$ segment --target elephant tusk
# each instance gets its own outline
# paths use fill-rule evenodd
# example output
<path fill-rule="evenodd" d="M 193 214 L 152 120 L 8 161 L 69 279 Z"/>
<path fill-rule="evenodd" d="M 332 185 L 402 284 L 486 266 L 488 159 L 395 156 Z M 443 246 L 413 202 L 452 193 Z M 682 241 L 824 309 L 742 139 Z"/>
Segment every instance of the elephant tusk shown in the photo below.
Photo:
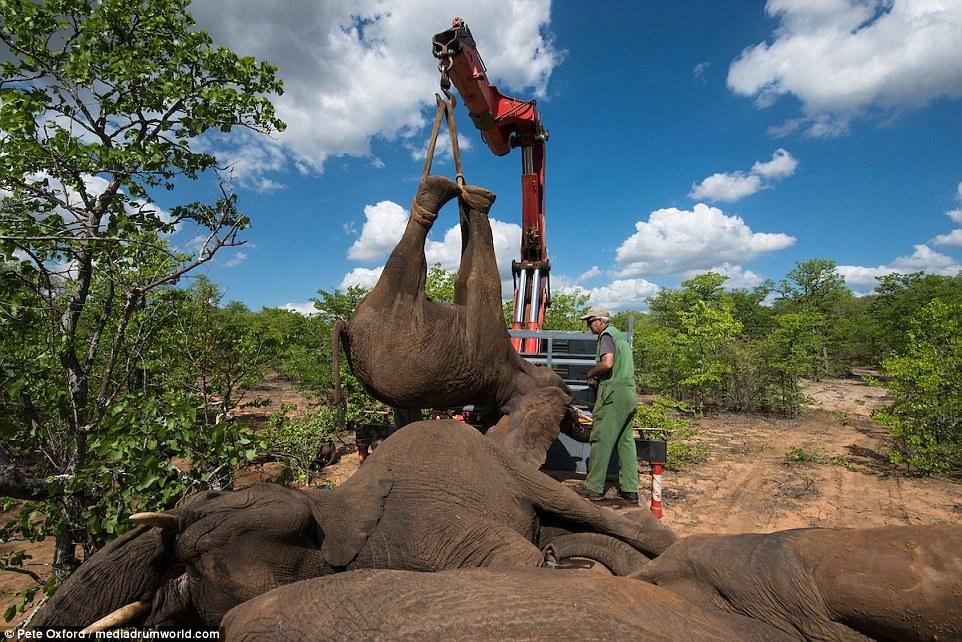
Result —
<path fill-rule="evenodd" d="M 151 603 L 146 601 L 137 601 L 124 606 L 112 612 L 83 629 L 81 632 L 87 634 L 104 631 L 110 628 L 122 625 L 132 620 L 150 609 Z"/>
<path fill-rule="evenodd" d="M 143 512 L 131 515 L 130 520 L 141 525 L 147 525 L 164 529 L 177 529 L 177 519 L 172 515 L 160 512 Z"/>

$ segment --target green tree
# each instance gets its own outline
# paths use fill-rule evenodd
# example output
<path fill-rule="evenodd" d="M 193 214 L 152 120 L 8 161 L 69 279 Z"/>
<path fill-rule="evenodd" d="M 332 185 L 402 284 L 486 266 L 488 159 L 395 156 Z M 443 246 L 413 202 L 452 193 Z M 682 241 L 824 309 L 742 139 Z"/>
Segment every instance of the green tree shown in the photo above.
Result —
<path fill-rule="evenodd" d="M 820 325 L 822 321 L 822 315 L 807 310 L 798 312 L 787 312 L 776 316 L 776 327 L 764 340 L 762 356 L 766 361 L 771 384 L 770 397 L 766 405 L 775 410 L 794 415 L 799 411 L 804 397 L 801 392 L 800 379 L 804 377 L 812 377 L 821 366 L 822 361 L 822 347 Z"/>
<path fill-rule="evenodd" d="M 454 298 L 455 284 L 457 277 L 457 272 L 445 270 L 439 262 L 431 267 L 427 274 L 425 288 L 427 297 L 436 301 L 448 303 L 454 303 Z"/>
<path fill-rule="evenodd" d="M 680 383 L 693 389 L 699 406 L 702 407 L 706 398 L 711 391 L 722 386 L 731 371 L 730 366 L 724 357 L 724 349 L 741 331 L 742 325 L 734 318 L 730 302 L 723 300 L 715 305 L 698 298 L 689 309 L 678 312 L 682 330 L 674 337 L 679 350 L 679 355 L 687 361 L 687 373 Z"/>
<path fill-rule="evenodd" d="M 870 313 L 878 326 L 877 336 L 878 342 L 876 353 L 880 358 L 895 352 L 903 352 L 908 348 L 910 324 L 921 308 L 937 298 L 947 303 L 962 302 L 962 272 L 953 277 L 926 274 L 919 272 L 908 274 L 892 274 L 880 277 L 871 301 Z"/>
<path fill-rule="evenodd" d="M 184 294 L 160 337 L 163 350 L 157 357 L 159 369 L 170 387 L 188 391 L 202 398 L 201 413 L 204 425 L 208 426 L 226 418 L 241 401 L 252 386 L 263 378 L 279 347 L 263 322 L 242 304 L 235 301 L 221 307 L 222 294 L 217 285 L 204 276 L 198 276 Z"/>
<path fill-rule="evenodd" d="M 839 322 L 843 317 L 843 308 L 854 296 L 845 285 L 844 277 L 838 273 L 835 262 L 827 259 L 812 259 L 797 263 L 795 268 L 789 271 L 786 279 L 782 281 L 776 303 L 776 314 L 793 313 L 813 315 L 818 320 L 808 325 L 816 336 L 812 340 L 820 345 L 821 363 L 813 363 L 812 376 L 816 378 L 836 373 L 849 364 L 839 361 L 843 353 L 839 346 L 848 339 L 844 334 L 845 326 Z"/>
<path fill-rule="evenodd" d="M 710 304 L 715 304 L 724 298 L 723 284 L 729 278 L 716 272 L 706 272 L 683 282 L 680 289 L 672 289 L 664 288 L 648 299 L 652 317 L 663 327 L 679 328 L 681 323 L 679 313 L 690 310 L 698 300 Z"/>
<path fill-rule="evenodd" d="M 326 385 L 331 380 L 330 371 L 330 328 L 318 314 L 306 315 L 292 310 L 279 308 L 265 308 L 256 314 L 257 320 L 275 347 L 270 365 L 273 370 L 290 381 L 301 390 L 318 395 L 325 392 L 318 387 L 319 381 Z"/>
<path fill-rule="evenodd" d="M 845 285 L 844 277 L 838 273 L 835 262 L 827 259 L 812 259 L 802 262 L 798 262 L 794 268 L 787 273 L 786 279 L 781 282 L 779 293 L 780 300 L 789 302 L 794 305 L 812 308 L 824 314 L 829 314 L 835 310 L 840 302 L 852 297 L 852 293 Z"/>
<path fill-rule="evenodd" d="M 237 234 L 249 224 L 224 186 L 216 203 L 195 202 L 175 207 L 167 214 L 153 203 L 154 189 L 172 190 L 176 181 L 198 179 L 217 168 L 215 156 L 198 150 L 193 141 L 209 130 L 228 132 L 235 126 L 264 133 L 283 128 L 266 96 L 282 92 L 273 67 L 214 45 L 187 13 L 188 0 L 0 0 L 0 41 L 4 50 L 0 76 L 0 125 L 3 153 L 0 169 L 0 250 L 3 254 L 4 278 L 17 304 L 3 315 L 4 361 L 12 366 L 3 368 L 4 415 L 4 437 L 19 444 L 20 465 L 49 484 L 48 499 L 24 507 L 19 525 L 30 538 L 52 533 L 56 538 L 55 566 L 61 573 L 76 564 L 75 545 L 82 542 L 89 553 L 120 528 L 133 496 L 140 498 L 139 508 L 160 507 L 191 487 L 211 481 L 207 473 L 179 475 L 170 462 L 170 452 L 192 453 L 195 458 L 223 456 L 227 467 L 245 440 L 222 433 L 204 436 L 209 453 L 203 456 L 191 430 L 195 423 L 193 399 L 172 390 L 163 395 L 142 378 L 144 355 L 171 309 L 169 289 L 182 275 L 211 259 L 220 248 L 241 243 Z M 172 252 L 164 237 L 180 226 L 195 229 L 205 241 L 193 256 Z M 32 330 L 12 341 L 6 331 Z"/>
<path fill-rule="evenodd" d="M 742 330 L 742 325 L 734 316 L 734 302 L 724 293 L 723 284 L 728 278 L 712 271 L 684 281 L 680 290 L 663 290 L 649 299 L 654 327 L 641 329 L 637 338 L 638 363 L 642 368 L 642 382 L 670 392 L 675 398 L 693 393 L 699 405 L 703 405 L 708 396 L 722 388 L 731 372 L 730 364 L 725 355 L 727 348 Z"/>
<path fill-rule="evenodd" d="M 329 326 L 339 319 L 351 320 L 360 301 L 369 291 L 366 287 L 354 285 L 349 287 L 343 292 L 336 288 L 332 291 L 318 290 L 319 297 L 311 299 L 320 319 Z"/>
<path fill-rule="evenodd" d="M 895 402 L 887 411 L 876 413 L 876 418 L 889 427 L 900 444 L 899 452 L 894 454 L 895 461 L 904 461 L 919 471 L 926 473 L 945 472 L 962 467 L 962 303 L 948 303 L 936 298 L 919 309 L 911 320 L 909 334 L 904 350 L 888 357 L 883 362 L 883 373 L 889 378 L 886 384 Z"/>
<path fill-rule="evenodd" d="M 579 289 L 569 292 L 560 292 L 552 293 L 550 304 L 546 310 L 543 328 L 547 330 L 580 331 L 586 331 L 585 322 L 579 318 L 588 310 L 589 294 Z"/>
<path fill-rule="evenodd" d="M 765 336 L 772 330 L 774 323 L 774 310 L 769 306 L 765 302 L 774 289 L 774 284 L 770 279 L 750 290 L 746 289 L 737 289 L 729 291 L 726 295 L 732 302 L 734 316 L 742 325 L 744 335 L 749 338 L 758 339 Z"/>

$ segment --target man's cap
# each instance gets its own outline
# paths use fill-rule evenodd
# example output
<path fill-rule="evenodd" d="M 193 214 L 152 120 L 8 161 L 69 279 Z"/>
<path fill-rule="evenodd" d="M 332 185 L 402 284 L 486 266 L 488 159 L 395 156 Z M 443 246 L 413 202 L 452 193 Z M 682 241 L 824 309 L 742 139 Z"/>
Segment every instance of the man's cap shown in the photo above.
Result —
<path fill-rule="evenodd" d="M 581 316 L 580 319 L 586 321 L 598 317 L 602 317 L 607 318 L 610 316 L 607 308 L 600 306 L 593 306 L 588 309 L 585 315 Z"/>

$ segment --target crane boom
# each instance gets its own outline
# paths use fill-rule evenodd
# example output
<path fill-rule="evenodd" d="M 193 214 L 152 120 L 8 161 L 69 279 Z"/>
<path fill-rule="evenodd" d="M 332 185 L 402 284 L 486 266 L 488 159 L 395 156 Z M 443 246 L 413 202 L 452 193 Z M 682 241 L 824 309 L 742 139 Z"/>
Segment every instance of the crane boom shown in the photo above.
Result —
<path fill-rule="evenodd" d="M 545 236 L 545 145 L 549 135 L 541 122 L 536 100 L 523 101 L 504 95 L 488 80 L 487 71 L 468 26 L 459 18 L 454 18 L 452 28 L 433 36 L 432 52 L 439 61 L 443 85 L 448 77 L 456 87 L 484 141 L 495 155 L 504 156 L 517 146 L 521 148 L 522 235 L 519 260 L 512 262 L 514 293 L 512 329 L 538 330 L 542 328 L 546 309 L 550 302 L 550 267 Z M 513 345 L 520 352 L 533 353 L 539 350 L 538 339 L 511 338 Z"/>

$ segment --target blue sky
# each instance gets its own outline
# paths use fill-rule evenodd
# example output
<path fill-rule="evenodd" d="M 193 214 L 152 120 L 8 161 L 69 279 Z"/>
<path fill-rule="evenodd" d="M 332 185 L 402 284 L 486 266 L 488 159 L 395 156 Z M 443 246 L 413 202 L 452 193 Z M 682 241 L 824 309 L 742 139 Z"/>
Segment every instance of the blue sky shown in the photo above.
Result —
<path fill-rule="evenodd" d="M 710 268 L 729 274 L 731 286 L 750 287 L 767 278 L 779 280 L 798 261 L 817 257 L 835 260 L 854 291 L 871 291 L 875 276 L 895 271 L 953 274 L 962 268 L 962 2 L 955 0 L 770 0 L 766 2 L 601 3 L 526 1 L 429 2 L 392 0 L 312 3 L 195 0 L 192 12 L 217 41 L 278 65 L 287 91 L 275 101 L 289 129 L 272 140 L 237 137 L 203 142 L 234 166 L 233 184 L 253 222 L 245 247 L 224 251 L 206 271 L 234 299 L 260 306 L 303 307 L 318 290 L 372 283 L 404 224 L 420 172 L 438 81 L 430 40 L 458 14 L 470 25 L 491 77 L 503 92 L 519 98 L 538 97 L 542 118 L 551 135 L 547 148 L 547 235 L 554 290 L 582 287 L 597 304 L 643 310 L 645 297 Z M 491 217 L 504 282 L 520 242 L 520 157 L 491 155 L 461 106 L 457 114 L 467 180 L 498 192 Z M 459 243 L 454 206 L 443 211 L 429 241 L 428 260 L 456 269 Z M 177 189 L 172 198 L 213 197 L 211 185 Z M 449 157 L 435 160 L 435 173 L 453 174 Z M 183 230 L 174 241 L 189 247 L 189 233 Z"/>

